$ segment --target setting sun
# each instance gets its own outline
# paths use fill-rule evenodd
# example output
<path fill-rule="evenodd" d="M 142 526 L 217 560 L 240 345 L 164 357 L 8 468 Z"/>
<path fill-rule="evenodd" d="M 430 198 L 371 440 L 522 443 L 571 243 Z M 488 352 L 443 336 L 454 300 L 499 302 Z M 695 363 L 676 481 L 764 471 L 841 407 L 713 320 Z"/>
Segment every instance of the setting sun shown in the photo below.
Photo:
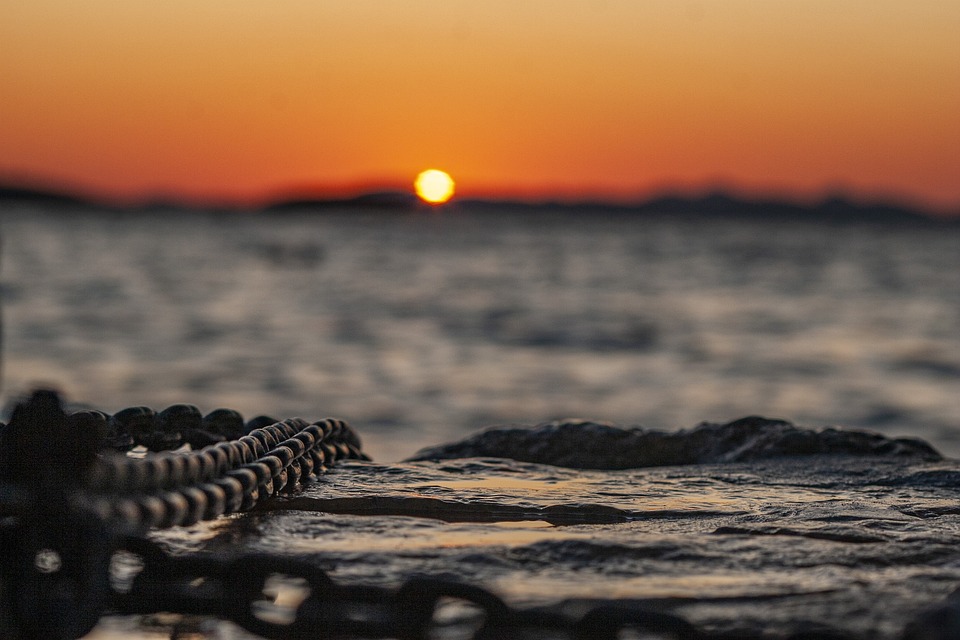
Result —
<path fill-rule="evenodd" d="M 440 204 L 446 202 L 453 196 L 455 184 L 450 175 L 445 172 L 435 169 L 429 169 L 420 173 L 415 180 L 414 185 L 417 195 L 424 201 L 431 204 Z"/>

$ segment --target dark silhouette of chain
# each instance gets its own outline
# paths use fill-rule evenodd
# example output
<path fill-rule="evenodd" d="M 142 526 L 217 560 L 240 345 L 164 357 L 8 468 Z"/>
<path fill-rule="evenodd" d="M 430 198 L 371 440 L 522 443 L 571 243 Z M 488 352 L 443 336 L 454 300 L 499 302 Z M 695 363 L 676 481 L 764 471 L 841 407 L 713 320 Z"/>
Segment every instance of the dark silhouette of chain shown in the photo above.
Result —
<path fill-rule="evenodd" d="M 343 458 L 366 459 L 356 435 L 342 420 L 328 419 L 313 424 L 295 418 L 256 428 L 232 441 L 221 434 L 207 432 L 206 439 L 216 441 L 195 452 L 153 454 L 141 459 L 103 451 L 105 445 L 120 449 L 129 448 L 124 434 L 132 436 L 133 444 L 149 442 L 152 450 L 164 449 L 193 435 L 176 416 L 200 414 L 183 404 L 154 416 L 148 409 L 136 408 L 112 416 L 90 411 L 67 415 L 56 392 L 36 391 L 28 402 L 17 405 L 9 424 L 0 427 L 0 638 L 78 638 L 91 630 L 110 603 L 110 563 L 122 540 L 154 528 L 184 525 L 250 508 L 281 491 L 291 491 Z"/>
<path fill-rule="evenodd" d="M 183 440 L 183 434 L 195 437 L 202 423 L 197 408 L 178 404 L 156 415 L 144 407 L 129 408 L 111 417 L 94 410 L 65 415 L 55 393 L 39 391 L 26 404 L 20 405 L 3 433 L 0 448 L 0 478 L 42 489 L 44 494 L 73 493 L 80 508 L 112 523 L 126 534 L 156 528 L 186 525 L 254 507 L 258 502 L 282 491 L 292 491 L 343 458 L 370 459 L 362 453 L 359 439 L 347 423 L 333 418 L 311 423 L 296 417 L 246 431 L 238 413 L 230 412 L 231 429 L 238 439 L 226 440 L 224 434 L 207 432 L 203 439 L 216 441 L 198 450 L 153 455 L 140 459 L 117 455 L 97 455 L 105 443 L 115 448 L 119 439 L 125 449 L 130 434 L 134 443 L 148 441 L 154 450 L 168 448 Z M 39 507 L 21 502 L 20 509 Z M 214 414 L 225 415 L 228 410 L 220 410 Z"/>
<path fill-rule="evenodd" d="M 396 589 L 362 585 L 346 586 L 337 583 L 318 567 L 306 561 L 269 555 L 246 555 L 230 558 L 210 556 L 177 557 L 169 555 L 152 542 L 138 539 L 129 541 L 124 549 L 137 558 L 138 573 L 131 581 L 113 592 L 115 613 L 138 614 L 160 610 L 177 613 L 214 616 L 230 620 L 260 636 L 273 639 L 394 638 L 401 640 L 420 640 L 431 636 L 439 625 L 436 614 L 442 603 L 459 602 L 473 613 L 458 621 L 469 629 L 476 640 L 501 640 L 529 637 L 553 630 L 554 636 L 575 639 L 616 639 L 618 632 L 629 627 L 676 638 L 695 640 L 703 637 L 693 626 L 674 615 L 614 604 L 600 605 L 577 619 L 548 609 L 514 609 L 486 589 L 453 581 L 427 577 L 412 577 Z M 298 604 L 284 612 L 270 609 L 264 593 L 269 581 L 281 577 L 306 592 Z"/>

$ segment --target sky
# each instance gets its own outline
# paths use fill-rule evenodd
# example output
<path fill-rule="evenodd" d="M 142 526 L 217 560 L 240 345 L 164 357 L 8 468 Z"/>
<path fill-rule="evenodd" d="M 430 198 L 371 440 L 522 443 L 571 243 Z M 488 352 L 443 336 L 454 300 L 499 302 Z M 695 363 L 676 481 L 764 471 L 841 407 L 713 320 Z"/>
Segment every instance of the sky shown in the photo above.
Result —
<path fill-rule="evenodd" d="M 379 186 L 408 188 L 417 172 L 433 166 L 453 175 L 459 196 L 632 201 L 664 191 L 727 188 L 737 192 L 814 199 L 840 192 L 865 200 L 887 198 L 939 211 L 960 211 L 960 3 L 953 0 L 688 0 L 352 0 L 348 2 L 233 0 L 30 0 L 0 6 L 0 180 L 66 187 L 104 198 L 132 202 L 164 196 L 195 202 L 257 202 L 294 188 L 341 195 Z"/>

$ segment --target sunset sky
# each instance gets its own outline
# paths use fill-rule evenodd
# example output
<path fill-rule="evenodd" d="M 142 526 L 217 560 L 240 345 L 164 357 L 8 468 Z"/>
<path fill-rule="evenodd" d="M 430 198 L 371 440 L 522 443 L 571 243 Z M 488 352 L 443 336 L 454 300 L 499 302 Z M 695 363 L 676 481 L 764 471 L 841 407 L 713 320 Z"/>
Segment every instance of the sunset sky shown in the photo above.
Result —
<path fill-rule="evenodd" d="M 665 189 L 733 188 L 743 192 L 815 198 L 840 190 L 865 199 L 889 197 L 943 211 L 960 211 L 960 2 L 948 0 L 714 0 L 529 0 L 353 0 L 349 2 L 221 0 L 148 2 L 136 0 L 35 0 L 3 3 L 0 13 L 0 181 L 66 186 L 99 196 L 133 201 L 162 195 L 195 201 L 252 202 L 291 187 L 329 189 L 340 195 L 371 186 L 408 187 L 420 169 L 443 168 L 456 179 L 458 196 L 638 199 Z"/>

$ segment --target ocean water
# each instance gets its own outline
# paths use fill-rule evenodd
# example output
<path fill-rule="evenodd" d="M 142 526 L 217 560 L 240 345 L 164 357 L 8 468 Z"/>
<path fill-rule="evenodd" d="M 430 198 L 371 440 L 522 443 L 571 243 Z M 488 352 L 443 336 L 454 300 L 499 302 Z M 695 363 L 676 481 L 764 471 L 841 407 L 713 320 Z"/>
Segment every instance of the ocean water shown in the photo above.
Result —
<path fill-rule="evenodd" d="M 224 405 L 252 415 L 345 418 L 360 432 L 369 453 L 379 461 L 400 460 L 422 447 L 456 439 L 487 425 L 575 417 L 668 430 L 757 414 L 812 426 L 831 424 L 926 438 L 945 454 L 960 457 L 960 226 L 675 218 L 464 211 L 240 213 L 156 211 L 133 214 L 43 208 L 24 204 L 0 209 L 4 397 L 7 401 L 37 384 L 55 385 L 72 401 L 111 411 L 130 405 L 196 404 L 205 412 Z"/>

